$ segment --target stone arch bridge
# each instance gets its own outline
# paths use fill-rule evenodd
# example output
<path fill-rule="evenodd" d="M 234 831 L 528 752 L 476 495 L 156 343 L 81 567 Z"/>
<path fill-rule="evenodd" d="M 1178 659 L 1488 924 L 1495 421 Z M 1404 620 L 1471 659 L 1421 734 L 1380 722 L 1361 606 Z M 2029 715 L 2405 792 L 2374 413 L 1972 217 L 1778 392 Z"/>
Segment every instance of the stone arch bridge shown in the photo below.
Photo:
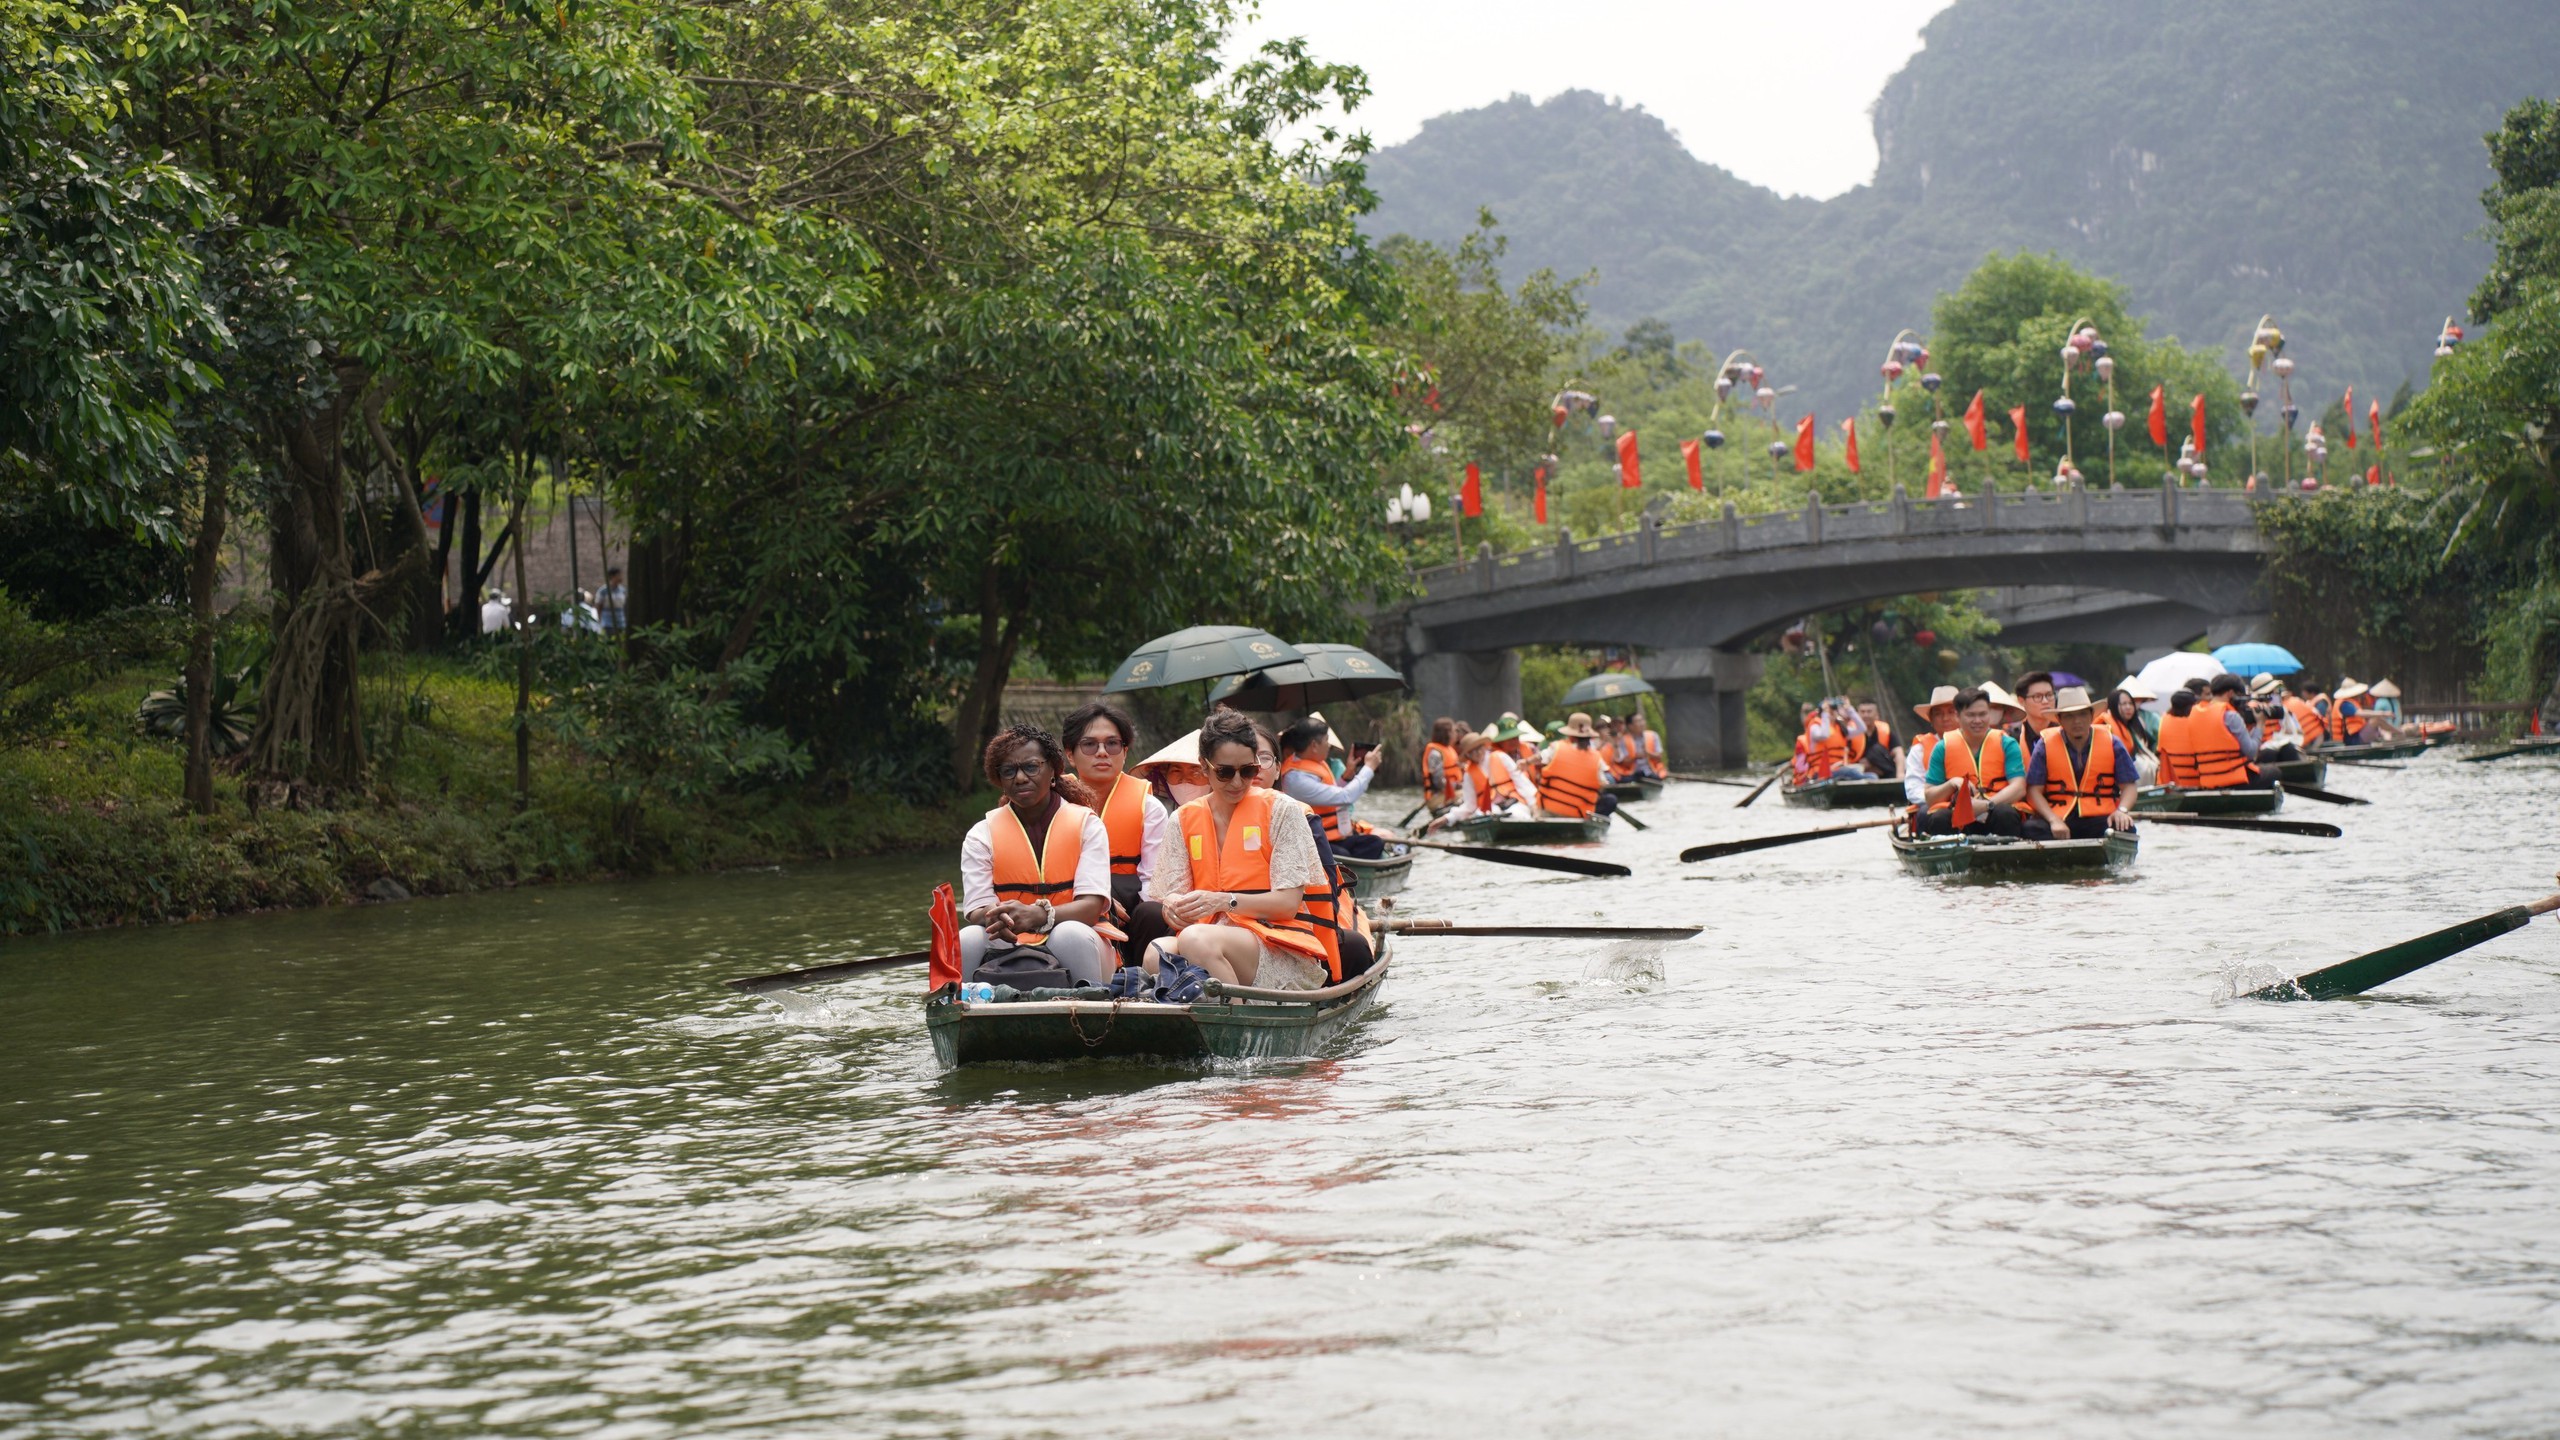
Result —
<path fill-rule="evenodd" d="M 1744 758 L 1743 694 L 1761 673 L 1761 660 L 1740 647 L 1803 616 L 1886 597 L 1944 589 L 1989 589 L 2006 637 L 2025 644 L 2074 640 L 2165 648 L 2213 631 L 2217 640 L 2252 637 L 2261 617 L 2257 592 L 2264 552 L 2255 507 L 2286 501 L 2228 490 L 2061 491 L 1914 502 L 1898 489 L 1893 499 L 1741 517 L 1728 502 L 1721 518 L 1666 528 L 1649 516 L 1633 533 L 1556 544 L 1424 571 L 1405 624 L 1405 660 L 1427 715 L 1451 714 L 1479 720 L 1520 706 L 1516 645 L 1627 644 L 1649 651 L 1642 671 L 1665 696 L 1670 757 L 1684 769 L 1739 765 Z"/>

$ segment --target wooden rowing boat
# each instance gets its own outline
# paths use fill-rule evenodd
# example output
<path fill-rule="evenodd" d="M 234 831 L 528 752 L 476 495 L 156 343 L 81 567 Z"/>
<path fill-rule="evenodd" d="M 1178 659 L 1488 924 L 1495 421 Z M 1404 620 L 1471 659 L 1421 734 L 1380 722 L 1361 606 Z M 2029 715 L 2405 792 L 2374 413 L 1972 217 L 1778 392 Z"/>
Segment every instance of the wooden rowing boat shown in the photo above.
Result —
<path fill-rule="evenodd" d="M 1520 844 L 1554 844 L 1598 841 L 1606 837 L 1611 823 L 1607 816 L 1596 815 L 1581 819 L 1543 817 L 1524 819 L 1501 816 L 1483 816 L 1461 822 L 1452 827 L 1471 843 Z"/>
<path fill-rule="evenodd" d="M 2389 741 L 2378 741 L 2350 745 L 2328 744 L 2306 747 L 2306 753 L 2319 756 L 2338 756 L 2379 760 L 2404 759 L 2424 754 L 2435 742 L 2428 737 L 2421 736 Z"/>
<path fill-rule="evenodd" d="M 1604 793 L 1618 797 L 1622 801 L 1650 801 L 1659 799 L 1665 785 L 1661 780 L 1638 778 L 1622 781 L 1610 782 L 1603 787 Z"/>
<path fill-rule="evenodd" d="M 2132 863 L 2138 853 L 2138 839 L 2133 832 L 2114 832 L 2101 839 L 2048 841 L 2009 840 L 1972 836 L 1935 836 L 1911 837 L 1897 831 L 1891 838 L 1895 854 L 1907 872 L 1931 877 L 2003 880 L 2080 879 L 2119 871 Z"/>
<path fill-rule="evenodd" d="M 2238 815 L 2271 813 L 2282 807 L 2283 793 L 2281 784 L 2262 787 L 2240 787 L 2216 789 L 2184 789 L 2172 786 L 2156 786 L 2136 792 L 2131 807 L 2134 812 L 2159 811 L 2204 815 Z"/>
<path fill-rule="evenodd" d="M 1370 970 L 1338 985 L 1307 992 L 1233 987 L 1188 1005 L 1096 999 L 1017 999 L 993 1002 L 963 1002 L 950 986 L 926 998 L 926 1024 L 939 1061 L 946 1068 L 983 1064 L 1126 1060 L 1190 1062 L 1303 1058 L 1314 1054 L 1349 1027 L 1374 1000 L 1389 970 L 1389 936 L 1382 928 L 1374 937 L 1378 958 Z"/>
<path fill-rule="evenodd" d="M 1352 891 L 1357 899 L 1370 900 L 1401 893 L 1408 878 L 1414 861 L 1414 852 L 1408 850 L 1401 854 L 1390 855 L 1377 860 L 1364 860 L 1337 853 L 1336 861 L 1351 877 Z"/>
<path fill-rule="evenodd" d="M 1895 806 L 1907 803 L 1902 780 L 1894 778 L 1862 778 L 1858 779 L 1827 779 L 1783 787 L 1781 794 L 1786 804 L 1819 808 L 1849 808 Z"/>
<path fill-rule="evenodd" d="M 2258 767 L 2263 774 L 2282 784 L 2320 786 L 2325 782 L 2329 765 L 2328 760 L 2315 753 L 2300 759 L 2287 761 L 2260 761 Z"/>

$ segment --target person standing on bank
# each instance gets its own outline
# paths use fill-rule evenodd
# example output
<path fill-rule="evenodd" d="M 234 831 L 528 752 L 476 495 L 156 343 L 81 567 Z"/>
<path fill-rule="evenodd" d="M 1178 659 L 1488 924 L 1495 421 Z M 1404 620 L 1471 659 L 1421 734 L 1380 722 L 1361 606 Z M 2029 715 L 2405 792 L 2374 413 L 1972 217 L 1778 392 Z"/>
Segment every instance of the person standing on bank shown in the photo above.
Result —
<path fill-rule="evenodd" d="M 2139 786 L 2139 774 L 2130 749 L 2114 731 L 2096 726 L 2096 703 L 2082 686 L 2059 689 L 2053 707 L 2056 724 L 2044 732 L 2029 753 L 2025 775 L 2030 814 L 2021 832 L 2029 839 L 2101 839 L 2111 830 L 2129 831 L 2134 827 L 2122 801 Z"/>
<path fill-rule="evenodd" d="M 597 593 L 598 620 L 604 632 L 609 635 L 619 635 L 627 626 L 627 589 L 624 579 L 624 571 L 619 567 L 610 567 L 607 572 L 605 584 Z"/>
<path fill-rule="evenodd" d="M 1334 781 L 1326 761 L 1330 745 L 1330 728 L 1319 718 L 1311 716 L 1286 727 L 1278 737 L 1282 766 L 1275 788 L 1306 805 L 1322 826 L 1325 838 L 1336 853 L 1364 860 L 1381 859 L 1385 851 L 1382 837 L 1353 830 L 1349 811 L 1364 796 L 1376 774 L 1381 752 L 1373 748 L 1364 756 L 1360 767 L 1339 784 Z"/>
<path fill-rule="evenodd" d="M 1027 947 L 1044 948 L 1053 963 L 1082 984 L 1104 985 L 1116 967 L 1116 959 L 1095 926 L 1104 920 L 1111 897 L 1108 839 L 1102 821 L 1090 810 L 1091 793 L 1072 773 L 1057 739 L 1035 726 L 1016 725 L 995 736 L 984 753 L 984 773 L 1005 799 L 965 836 L 961 853 L 963 927 L 960 937 L 963 982 L 976 978 L 980 965 L 992 956 Z"/>
<path fill-rule="evenodd" d="M 1158 903 L 1141 898 L 1169 821 L 1170 810 L 1152 794 L 1149 785 L 1123 769 L 1134 745 L 1135 723 L 1127 713 L 1109 702 L 1095 701 L 1067 715 L 1063 726 L 1073 770 L 1094 797 L 1094 810 L 1104 825 L 1109 849 L 1112 901 L 1110 920 L 1120 934 L 1121 964 L 1139 964 L 1149 942 L 1171 933 Z"/>
<path fill-rule="evenodd" d="M 1328 981 L 1324 947 L 1301 910 L 1307 888 L 1323 879 L 1307 807 L 1282 793 L 1259 788 L 1255 725 L 1242 714 L 1222 710 L 1207 717 L 1200 732 L 1200 754 L 1212 780 L 1210 794 L 1181 806 L 1157 863 L 1150 892 L 1180 931 L 1170 947 L 1160 940 L 1147 953 L 1147 970 L 1155 974 L 1167 949 L 1224 983 L 1288 989 L 1317 989 Z"/>

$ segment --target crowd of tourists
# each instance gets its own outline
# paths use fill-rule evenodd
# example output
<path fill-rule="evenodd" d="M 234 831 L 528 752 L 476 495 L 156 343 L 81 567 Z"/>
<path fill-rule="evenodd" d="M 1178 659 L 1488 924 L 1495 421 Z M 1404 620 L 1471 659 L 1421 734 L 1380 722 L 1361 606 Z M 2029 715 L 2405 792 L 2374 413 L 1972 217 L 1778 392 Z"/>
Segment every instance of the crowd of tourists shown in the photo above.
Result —
<path fill-rule="evenodd" d="M 1421 756 L 1423 798 L 1437 827 L 1484 817 L 1584 819 L 1614 812 L 1616 799 L 1608 787 L 1636 781 L 1665 779 L 1668 773 L 1660 734 L 1649 728 L 1640 709 L 1621 717 L 1574 712 L 1545 735 L 1509 711 L 1482 730 L 1472 730 L 1450 716 L 1435 718 Z"/>

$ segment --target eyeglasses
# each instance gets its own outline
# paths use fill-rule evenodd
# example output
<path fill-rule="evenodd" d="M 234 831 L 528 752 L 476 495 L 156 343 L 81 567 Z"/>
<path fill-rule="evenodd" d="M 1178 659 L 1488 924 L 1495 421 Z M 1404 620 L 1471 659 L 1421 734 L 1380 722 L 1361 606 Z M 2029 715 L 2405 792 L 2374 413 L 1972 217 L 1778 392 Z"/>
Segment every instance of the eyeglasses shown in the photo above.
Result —
<path fill-rule="evenodd" d="M 1092 754 L 1105 754 L 1122 753 L 1128 748 L 1125 742 L 1115 737 L 1085 737 L 1077 742 L 1077 751 Z"/>
<path fill-rule="evenodd" d="M 1217 765 L 1213 764 L 1203 767 L 1220 782 L 1231 782 L 1238 779 L 1256 777 L 1262 768 L 1257 764 L 1239 765 Z"/>
<path fill-rule="evenodd" d="M 1036 775 L 1048 769 L 1047 762 L 1043 759 L 1003 765 L 999 767 L 997 773 L 999 778 L 1005 780 Z"/>

